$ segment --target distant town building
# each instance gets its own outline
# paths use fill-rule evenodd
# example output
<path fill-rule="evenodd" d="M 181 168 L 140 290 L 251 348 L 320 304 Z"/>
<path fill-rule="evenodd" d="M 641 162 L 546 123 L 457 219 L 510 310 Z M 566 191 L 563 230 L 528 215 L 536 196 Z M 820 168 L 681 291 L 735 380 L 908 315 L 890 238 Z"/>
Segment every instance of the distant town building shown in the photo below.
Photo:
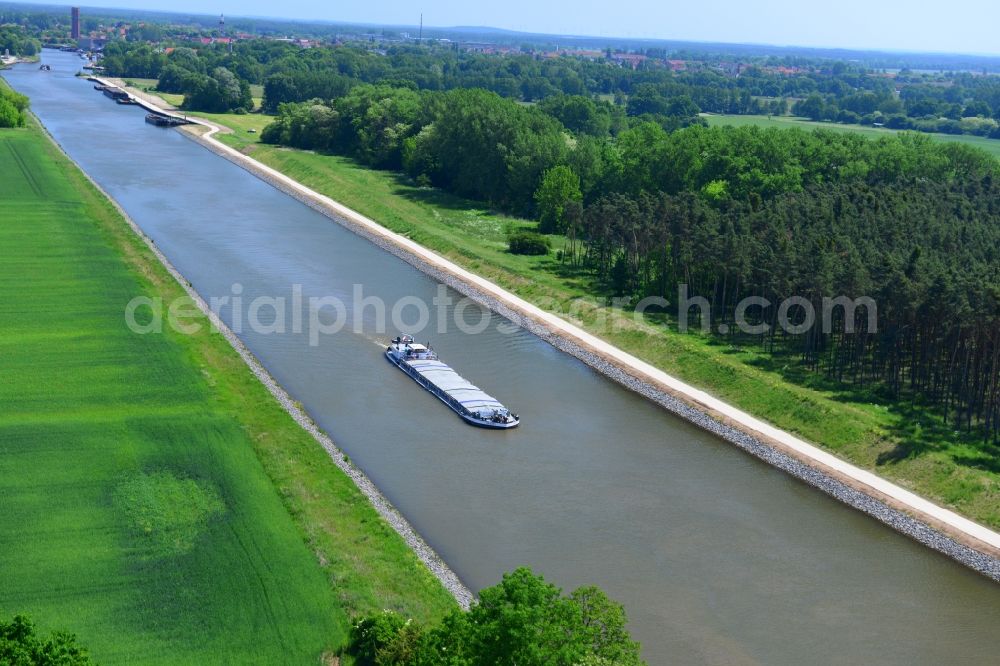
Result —
<path fill-rule="evenodd" d="M 99 36 L 98 37 L 90 36 L 88 37 L 81 37 L 76 42 L 79 49 L 86 51 L 97 51 L 102 50 L 108 40 L 107 37 Z"/>
<path fill-rule="evenodd" d="M 605 52 L 597 50 L 573 49 L 558 49 L 554 51 L 548 51 L 541 54 L 543 58 L 552 59 L 566 56 L 593 60 L 599 60 L 605 57 Z"/>
<path fill-rule="evenodd" d="M 725 75 L 730 76 L 735 78 L 741 76 L 743 69 L 742 63 L 736 62 L 720 62 L 715 67 L 715 69 L 721 72 Z"/>
<path fill-rule="evenodd" d="M 80 11 L 78 7 L 71 7 L 71 38 L 74 40 L 80 40 Z"/>
<path fill-rule="evenodd" d="M 501 46 L 491 43 L 463 42 L 460 47 L 464 52 L 494 55 L 507 55 L 520 53 L 520 47 Z"/>
<path fill-rule="evenodd" d="M 611 56 L 612 60 L 619 63 L 620 65 L 629 67 L 633 69 L 638 69 L 640 65 L 648 60 L 647 56 L 641 54 L 621 53 L 616 53 Z"/>

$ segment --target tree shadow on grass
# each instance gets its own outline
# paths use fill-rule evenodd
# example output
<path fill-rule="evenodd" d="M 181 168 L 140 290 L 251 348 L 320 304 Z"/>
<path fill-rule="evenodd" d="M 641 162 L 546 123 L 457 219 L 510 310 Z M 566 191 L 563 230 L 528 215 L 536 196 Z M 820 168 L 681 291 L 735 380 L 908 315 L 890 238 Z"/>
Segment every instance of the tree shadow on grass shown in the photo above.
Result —
<path fill-rule="evenodd" d="M 841 403 L 861 406 L 880 405 L 887 410 L 892 423 L 887 432 L 888 439 L 897 443 L 891 450 L 883 452 L 876 459 L 876 465 L 889 465 L 935 452 L 945 452 L 957 465 L 1000 474 L 1000 445 L 986 441 L 981 430 L 974 428 L 970 431 L 955 428 L 954 424 L 944 418 L 940 408 L 925 402 L 920 395 L 905 392 L 898 396 L 891 395 L 887 388 L 878 381 L 861 386 L 839 381 L 802 360 L 798 351 L 789 346 L 779 346 L 774 352 L 761 352 L 752 359 L 741 359 L 746 364 L 779 376 L 788 383 L 820 391 L 828 398 Z M 742 348 L 726 338 L 714 337 L 708 344 L 719 349 L 725 354 L 734 356 L 741 355 L 755 343 L 745 344 Z"/>
<path fill-rule="evenodd" d="M 421 187 L 405 174 L 397 172 L 385 172 L 391 175 L 394 183 L 392 194 L 412 202 L 455 213 L 473 212 L 495 217 L 514 229 L 534 230 L 536 226 L 533 221 L 517 217 L 495 209 L 485 202 L 472 200 L 432 187 Z M 591 270 L 585 268 L 581 265 L 559 259 L 560 247 L 554 247 L 551 254 L 535 259 L 537 268 L 568 282 L 571 287 L 599 297 L 604 289 Z"/>
<path fill-rule="evenodd" d="M 972 455 L 961 453 L 954 455 L 955 462 L 960 465 L 994 473 L 1000 474 L 1000 452 L 997 452 L 992 455 Z M 991 447 L 995 449 L 998 447 Z"/>
<path fill-rule="evenodd" d="M 742 356 L 749 350 L 756 354 L 751 358 L 739 359 L 747 365 L 778 376 L 788 383 L 824 393 L 827 398 L 847 404 L 885 403 L 889 398 L 877 384 L 858 385 L 840 381 L 821 370 L 817 370 L 813 364 L 804 362 L 798 349 L 789 344 L 780 344 L 772 351 L 763 350 L 758 339 L 725 338 L 713 336 L 709 342 L 710 346 L 721 350 L 723 354 L 730 356 Z"/>
<path fill-rule="evenodd" d="M 974 427 L 971 431 L 955 429 L 954 424 L 944 419 L 939 410 L 934 407 L 903 399 L 888 404 L 889 413 L 894 417 L 894 424 L 889 430 L 890 437 L 897 442 L 894 448 L 879 455 L 876 460 L 877 466 L 889 465 L 917 458 L 932 452 L 944 452 L 956 465 L 1000 474 L 1000 447 L 985 440 L 982 432 Z"/>
<path fill-rule="evenodd" d="M 488 204 L 468 199 L 445 191 L 435 187 L 420 186 L 404 173 L 398 172 L 382 172 L 391 177 L 394 184 L 393 194 L 411 201 L 456 212 L 462 212 L 470 210 L 485 211 L 492 215 L 504 215 L 492 209 Z"/>
<path fill-rule="evenodd" d="M 890 405 L 889 410 L 894 417 L 895 424 L 888 432 L 897 443 L 893 449 L 881 453 L 876 460 L 877 466 L 890 465 L 910 459 L 914 459 L 930 452 L 947 450 L 956 434 L 938 416 L 929 414 L 927 408 L 907 403 L 896 402 Z"/>
<path fill-rule="evenodd" d="M 601 285 L 592 272 L 579 265 L 575 265 L 568 261 L 561 261 L 552 253 L 544 262 L 544 269 L 563 280 L 567 281 L 574 288 L 582 291 L 593 298 L 600 299 L 600 291 Z"/>

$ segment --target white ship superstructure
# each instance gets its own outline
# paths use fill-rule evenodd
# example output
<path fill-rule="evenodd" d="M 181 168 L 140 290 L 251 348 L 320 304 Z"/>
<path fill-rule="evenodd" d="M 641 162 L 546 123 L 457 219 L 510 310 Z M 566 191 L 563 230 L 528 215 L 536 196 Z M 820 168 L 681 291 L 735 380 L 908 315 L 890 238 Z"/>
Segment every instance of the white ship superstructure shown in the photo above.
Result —
<path fill-rule="evenodd" d="M 468 423 L 485 428 L 508 429 L 519 425 L 519 418 L 497 400 L 461 376 L 449 366 L 440 360 L 429 345 L 418 344 L 409 336 L 396 337 L 386 350 L 387 358 L 422 386 L 440 399 Z"/>

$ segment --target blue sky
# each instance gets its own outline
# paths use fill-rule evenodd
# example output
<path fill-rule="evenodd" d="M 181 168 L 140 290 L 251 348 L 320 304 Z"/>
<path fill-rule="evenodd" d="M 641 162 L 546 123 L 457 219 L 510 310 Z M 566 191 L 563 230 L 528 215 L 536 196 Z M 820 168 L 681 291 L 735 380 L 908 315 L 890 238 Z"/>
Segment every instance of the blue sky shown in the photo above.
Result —
<path fill-rule="evenodd" d="M 213 0 L 98 0 L 94 5 L 230 14 L 415 25 L 422 10 L 427 26 L 480 25 L 536 32 L 790 45 L 1000 54 L 1000 4 L 995 0 L 969 0 L 959 3 L 888 0 L 836 0 L 826 3 L 804 0 L 766 0 L 760 3 L 743 0 L 662 1 L 650 0 L 599 2 L 556 0 L 507 0 L 488 2 L 469 0 L 378 0 L 365 2 L 302 0 Z"/>

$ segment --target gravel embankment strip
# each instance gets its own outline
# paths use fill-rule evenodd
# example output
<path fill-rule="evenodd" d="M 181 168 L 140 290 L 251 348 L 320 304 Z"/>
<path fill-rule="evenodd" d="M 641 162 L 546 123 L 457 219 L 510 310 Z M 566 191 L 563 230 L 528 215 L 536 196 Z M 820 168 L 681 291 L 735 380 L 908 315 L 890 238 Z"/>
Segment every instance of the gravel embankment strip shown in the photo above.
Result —
<path fill-rule="evenodd" d="M 860 480 L 825 467 L 822 462 L 803 460 L 796 452 L 765 436 L 761 436 L 695 399 L 674 393 L 637 376 L 621 364 L 563 334 L 542 320 L 530 316 L 501 299 L 426 258 L 426 253 L 418 254 L 395 240 L 391 232 L 379 233 L 324 201 L 325 197 L 310 191 L 299 184 L 293 185 L 267 167 L 219 142 L 211 136 L 219 129 L 209 123 L 203 124 L 214 129 L 203 136 L 195 132 L 185 132 L 207 148 L 412 265 L 433 278 L 530 331 L 559 349 L 578 358 L 609 378 L 661 405 L 678 416 L 718 436 L 760 459 L 819 489 L 846 504 L 871 516 L 892 528 L 1000 583 L 1000 561 L 991 544 L 982 542 L 954 527 L 879 491 Z"/>

